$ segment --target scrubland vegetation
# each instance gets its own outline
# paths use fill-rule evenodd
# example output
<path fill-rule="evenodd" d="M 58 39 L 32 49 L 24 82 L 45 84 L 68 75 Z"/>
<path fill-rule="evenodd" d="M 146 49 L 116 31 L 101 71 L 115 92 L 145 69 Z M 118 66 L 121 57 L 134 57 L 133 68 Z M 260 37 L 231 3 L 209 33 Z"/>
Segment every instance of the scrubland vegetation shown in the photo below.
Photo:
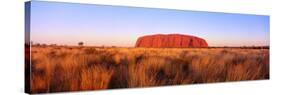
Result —
<path fill-rule="evenodd" d="M 236 49 L 228 48 L 105 48 L 83 47 L 61 47 L 49 46 L 39 47 L 33 46 L 31 52 L 31 89 L 32 93 L 71 91 L 86 90 L 98 90 L 102 89 L 125 88 L 144 87 L 155 86 L 185 84 L 207 83 L 252 80 L 269 79 L 269 49 L 244 49 L 234 48 Z"/>

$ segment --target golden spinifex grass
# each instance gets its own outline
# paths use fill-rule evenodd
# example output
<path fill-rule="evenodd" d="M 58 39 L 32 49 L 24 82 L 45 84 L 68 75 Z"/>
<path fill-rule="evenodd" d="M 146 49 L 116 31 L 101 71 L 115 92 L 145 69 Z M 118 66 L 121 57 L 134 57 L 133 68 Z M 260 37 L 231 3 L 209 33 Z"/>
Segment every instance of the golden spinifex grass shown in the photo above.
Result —
<path fill-rule="evenodd" d="M 38 46 L 33 46 L 31 52 L 31 87 L 32 93 L 69 91 L 105 89 L 138 87 L 159 86 L 165 85 L 188 84 L 203 83 L 224 82 L 233 81 L 250 80 L 269 79 L 269 49 L 250 49 L 228 48 L 105 48 L 83 47 L 66 47 L 46 46 L 42 47 Z"/>

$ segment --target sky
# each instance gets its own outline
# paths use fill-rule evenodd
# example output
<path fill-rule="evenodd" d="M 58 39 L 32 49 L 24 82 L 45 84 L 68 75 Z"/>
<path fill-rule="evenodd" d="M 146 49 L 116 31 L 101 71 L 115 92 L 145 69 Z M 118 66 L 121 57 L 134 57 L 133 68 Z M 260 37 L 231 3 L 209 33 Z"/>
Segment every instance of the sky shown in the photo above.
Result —
<path fill-rule="evenodd" d="M 31 5 L 30 22 L 30 38 L 33 43 L 58 44 L 61 45 L 76 45 L 81 41 L 88 46 L 109 46 L 132 47 L 134 46 L 138 37 L 146 35 L 157 34 L 183 34 L 196 36 L 205 39 L 210 46 L 269 46 L 269 16 L 261 15 L 232 14 L 226 13 L 204 12 L 195 11 L 163 9 L 116 6 L 103 5 L 85 4 L 64 3 L 54 2 L 32 1 Z"/>

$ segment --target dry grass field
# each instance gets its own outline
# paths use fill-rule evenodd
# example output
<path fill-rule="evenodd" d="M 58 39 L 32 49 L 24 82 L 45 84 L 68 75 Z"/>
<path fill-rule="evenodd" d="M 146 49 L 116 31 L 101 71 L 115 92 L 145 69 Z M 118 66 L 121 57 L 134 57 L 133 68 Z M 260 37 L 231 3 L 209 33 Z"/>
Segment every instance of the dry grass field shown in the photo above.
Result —
<path fill-rule="evenodd" d="M 32 93 L 55 92 L 68 91 L 91 90 L 122 88 L 147 87 L 152 86 L 174 85 L 181 84 L 189 84 L 206 83 L 251 80 L 269 79 L 269 49 L 250 49 L 228 48 L 105 48 L 83 47 L 69 47 L 47 46 L 42 47 L 38 46 L 33 46 L 31 52 L 31 89 Z"/>

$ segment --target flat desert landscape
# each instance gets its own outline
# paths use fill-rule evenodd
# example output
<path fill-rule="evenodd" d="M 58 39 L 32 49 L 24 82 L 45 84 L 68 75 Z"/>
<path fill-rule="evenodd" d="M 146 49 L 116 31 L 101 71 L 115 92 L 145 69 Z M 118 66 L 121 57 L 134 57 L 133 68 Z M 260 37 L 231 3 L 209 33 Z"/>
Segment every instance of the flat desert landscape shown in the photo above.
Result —
<path fill-rule="evenodd" d="M 32 93 L 48 92 L 69 91 L 92 90 L 123 88 L 145 87 L 170 85 L 185 84 L 211 83 L 216 82 L 222 82 L 269 79 L 269 49 L 258 49 L 248 48 L 244 49 L 240 48 L 120 48 L 116 47 L 108 48 L 86 47 L 54 46 L 33 46 L 31 50 L 31 73 L 31 89 Z"/>
<path fill-rule="evenodd" d="M 99 90 L 129 88 L 154 87 L 187 84 L 196 84 L 258 80 L 268 80 L 270 77 L 269 67 L 270 63 L 270 35 L 269 15 L 258 15 L 231 13 L 225 13 L 170 9 L 154 8 L 149 8 L 88 4 L 65 3 L 59 2 L 29 1 L 25 5 L 25 88 L 25 92 L 30 94 L 58 92 L 81 91 Z"/>

